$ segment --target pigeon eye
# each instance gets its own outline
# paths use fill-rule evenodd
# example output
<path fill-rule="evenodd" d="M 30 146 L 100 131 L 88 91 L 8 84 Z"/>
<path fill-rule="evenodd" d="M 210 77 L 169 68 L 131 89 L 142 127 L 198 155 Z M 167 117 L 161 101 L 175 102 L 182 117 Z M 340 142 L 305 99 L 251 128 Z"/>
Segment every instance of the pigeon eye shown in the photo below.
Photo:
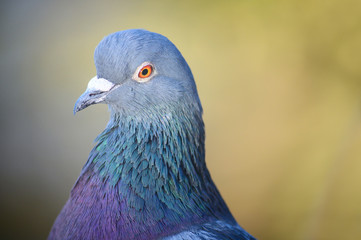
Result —
<path fill-rule="evenodd" d="M 138 82 L 146 82 L 150 80 L 156 73 L 156 72 L 152 63 L 148 62 L 144 62 L 139 66 L 138 67 L 134 73 L 132 79 Z"/>
<path fill-rule="evenodd" d="M 143 67 L 142 67 L 139 72 L 138 75 L 139 78 L 146 78 L 150 76 L 153 70 L 153 69 L 151 65 L 147 65 Z"/>

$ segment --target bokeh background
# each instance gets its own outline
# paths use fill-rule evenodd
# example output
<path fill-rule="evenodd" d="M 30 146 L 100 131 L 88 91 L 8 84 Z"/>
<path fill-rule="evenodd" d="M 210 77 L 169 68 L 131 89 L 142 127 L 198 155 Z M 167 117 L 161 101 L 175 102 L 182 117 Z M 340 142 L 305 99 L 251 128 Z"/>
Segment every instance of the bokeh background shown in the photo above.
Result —
<path fill-rule="evenodd" d="M 0 229 L 1 239 L 45 239 L 55 218 L 63 205 L 93 145 L 93 140 L 104 128 L 109 118 L 107 106 L 97 105 L 73 116 L 73 104 L 85 88 L 88 81 L 96 74 L 93 62 L 93 51 L 100 40 L 109 33 L 130 28 L 143 28 L 163 34 L 176 44 L 188 62 L 194 74 L 203 105 L 207 136 L 206 148 L 208 166 L 217 185 L 239 223 L 257 238 L 281 240 L 361 239 L 361 2 L 357 0 L 319 0 L 291 1 L 287 0 L 181 1 L 95 1 L 8 0 L 0 2 L 0 70 L 1 76 L 0 161 Z"/>

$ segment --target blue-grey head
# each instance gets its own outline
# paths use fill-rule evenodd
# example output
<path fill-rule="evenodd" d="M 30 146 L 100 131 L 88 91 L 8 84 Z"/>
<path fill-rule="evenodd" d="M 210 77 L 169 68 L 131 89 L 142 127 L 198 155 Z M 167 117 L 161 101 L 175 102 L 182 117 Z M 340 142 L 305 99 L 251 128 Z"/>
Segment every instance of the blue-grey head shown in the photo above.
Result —
<path fill-rule="evenodd" d="M 103 39 L 96 48 L 94 57 L 97 74 L 89 83 L 87 89 L 80 97 L 76 103 L 74 109 L 75 113 L 93 104 L 100 103 L 107 103 L 113 114 L 119 112 L 129 115 L 145 114 L 149 115 L 156 109 L 161 112 L 172 110 L 176 110 L 176 108 L 185 108 L 185 104 L 192 107 L 196 111 L 202 112 L 201 106 L 198 96 L 195 83 L 190 69 L 188 65 L 181 54 L 172 42 L 162 35 L 144 30 L 135 29 L 118 32 L 111 34 Z"/>

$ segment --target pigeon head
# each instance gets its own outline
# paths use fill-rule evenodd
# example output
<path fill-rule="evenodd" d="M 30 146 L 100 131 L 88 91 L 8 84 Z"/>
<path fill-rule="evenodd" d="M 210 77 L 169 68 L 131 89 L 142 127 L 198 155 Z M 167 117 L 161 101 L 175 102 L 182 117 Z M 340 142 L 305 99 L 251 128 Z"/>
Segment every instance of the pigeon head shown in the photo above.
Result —
<path fill-rule="evenodd" d="M 103 39 L 96 48 L 94 57 L 97 74 L 93 79 L 91 79 L 86 90 L 80 97 L 76 103 L 74 109 L 75 113 L 93 104 L 100 103 L 107 103 L 112 112 L 121 112 L 129 114 L 137 114 L 147 112 L 151 109 L 161 109 L 161 111 L 165 111 L 176 108 L 181 108 L 186 104 L 192 104 L 198 111 L 202 111 L 195 84 L 191 71 L 188 65 L 181 54 L 172 42 L 162 35 L 144 30 L 135 29 L 118 32 L 111 34 Z"/>

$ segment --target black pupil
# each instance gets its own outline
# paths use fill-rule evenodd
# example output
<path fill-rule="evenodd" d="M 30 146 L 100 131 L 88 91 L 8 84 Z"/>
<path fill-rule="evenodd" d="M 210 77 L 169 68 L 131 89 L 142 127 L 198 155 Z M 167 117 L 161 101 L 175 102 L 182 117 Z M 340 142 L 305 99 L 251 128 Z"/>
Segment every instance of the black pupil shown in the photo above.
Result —
<path fill-rule="evenodd" d="M 142 72 L 143 77 L 144 76 L 148 74 L 148 69 L 143 69 Z"/>

